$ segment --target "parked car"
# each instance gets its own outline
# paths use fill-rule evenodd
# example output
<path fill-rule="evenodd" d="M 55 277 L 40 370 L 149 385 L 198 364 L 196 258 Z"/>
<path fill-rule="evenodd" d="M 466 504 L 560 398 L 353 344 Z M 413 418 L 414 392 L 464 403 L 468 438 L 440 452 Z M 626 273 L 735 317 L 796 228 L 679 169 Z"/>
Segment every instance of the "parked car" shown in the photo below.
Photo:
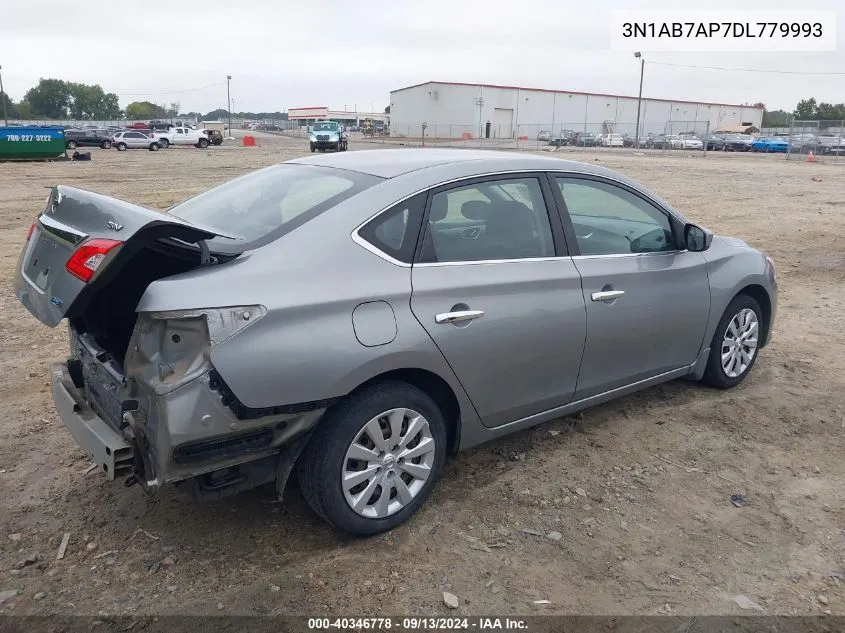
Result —
<path fill-rule="evenodd" d="M 783 137 L 761 137 L 754 140 L 751 144 L 751 150 L 754 152 L 786 152 L 789 150 L 790 144 L 788 139 Z"/>
<path fill-rule="evenodd" d="M 221 145 L 224 139 L 222 133 L 217 130 L 205 130 L 206 134 L 211 145 Z"/>
<path fill-rule="evenodd" d="M 542 130 L 538 132 L 537 136 L 537 140 L 539 141 L 543 141 L 547 142 L 551 140 L 551 133 L 546 130 Z"/>
<path fill-rule="evenodd" d="M 52 366 L 52 396 L 62 422 L 108 480 L 124 477 L 150 491 L 177 481 L 200 502 L 273 482 L 280 495 L 293 468 L 305 499 L 321 517 L 347 533 L 362 535 L 392 530 L 420 509 L 441 475 L 446 455 L 672 379 L 683 378 L 725 389 L 744 381 L 770 339 L 778 304 L 773 260 L 738 239 L 714 236 L 633 180 L 600 166 L 531 155 L 465 150 L 401 149 L 351 152 L 297 159 L 242 176 L 161 212 L 72 187 L 55 186 L 23 245 L 14 284 L 16 297 L 41 322 L 51 327 L 68 320 L 70 359 Z"/>
<path fill-rule="evenodd" d="M 706 145 L 706 149 L 709 151 L 721 151 L 725 150 L 725 138 L 721 135 L 712 135 L 707 138 Z"/>
<path fill-rule="evenodd" d="M 623 139 L 622 135 L 618 134 L 605 134 L 600 137 L 598 144 L 604 147 L 623 147 L 624 145 Z"/>
<path fill-rule="evenodd" d="M 695 150 L 702 150 L 704 147 L 702 140 L 696 136 L 682 136 L 681 139 L 682 145 L 682 149 Z"/>
<path fill-rule="evenodd" d="M 582 147 L 594 147 L 598 145 L 598 140 L 594 133 L 587 132 L 577 132 L 570 142 L 570 144 Z"/>
<path fill-rule="evenodd" d="M 100 130 L 73 130 L 69 129 L 64 131 L 66 149 L 73 150 L 79 147 L 100 147 L 104 149 L 110 149 L 112 144 L 111 135 L 104 131 Z"/>
<path fill-rule="evenodd" d="M 153 131 L 153 132 L 166 131 L 174 127 L 174 124 L 170 122 L 157 120 L 152 120 L 147 127 Z"/>
<path fill-rule="evenodd" d="M 751 151 L 751 147 L 753 139 L 750 135 L 742 134 L 736 134 L 732 135 L 727 135 L 724 137 L 725 149 L 727 151 Z"/>
<path fill-rule="evenodd" d="M 553 146 L 564 146 L 572 144 L 575 134 L 574 130 L 562 129 L 558 132 L 550 137 L 549 144 Z"/>
<path fill-rule="evenodd" d="M 154 133 L 154 136 L 159 142 L 162 148 L 166 148 L 171 145 L 178 146 L 192 146 L 203 149 L 210 145 L 210 141 L 206 130 L 198 130 L 181 126 L 171 128 L 166 131 Z"/>
<path fill-rule="evenodd" d="M 111 139 L 112 146 L 119 151 L 124 151 L 128 149 L 148 149 L 151 151 L 158 151 L 161 146 L 160 142 L 153 136 L 149 135 L 133 130 L 126 130 L 128 131 L 119 132 L 113 135 Z"/>
<path fill-rule="evenodd" d="M 839 155 L 845 153 L 845 137 L 841 137 L 837 135 L 818 135 L 804 140 L 801 145 L 800 150 L 803 154 L 812 151 L 819 154 L 828 154 Z"/>
<path fill-rule="evenodd" d="M 676 135 L 658 134 L 649 138 L 647 147 L 655 149 L 683 149 L 683 141 L 680 136 Z"/>

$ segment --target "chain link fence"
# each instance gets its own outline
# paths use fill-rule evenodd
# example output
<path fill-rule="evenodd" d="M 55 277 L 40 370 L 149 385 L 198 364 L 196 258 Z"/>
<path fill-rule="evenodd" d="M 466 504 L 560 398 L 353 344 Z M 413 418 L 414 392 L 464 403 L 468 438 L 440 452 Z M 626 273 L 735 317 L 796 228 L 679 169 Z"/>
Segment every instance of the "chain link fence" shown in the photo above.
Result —
<path fill-rule="evenodd" d="M 786 156 L 788 160 L 823 160 L 838 164 L 845 153 L 845 138 L 843 134 L 845 130 L 845 121 L 815 121 L 793 120 L 788 131 L 778 133 L 786 135 Z"/>

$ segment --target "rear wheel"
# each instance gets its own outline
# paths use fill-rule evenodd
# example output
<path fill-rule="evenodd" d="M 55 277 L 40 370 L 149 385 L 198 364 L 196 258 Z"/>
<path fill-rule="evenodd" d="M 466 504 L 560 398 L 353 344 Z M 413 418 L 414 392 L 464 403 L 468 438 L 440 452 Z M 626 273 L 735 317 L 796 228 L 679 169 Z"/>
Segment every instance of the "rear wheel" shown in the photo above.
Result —
<path fill-rule="evenodd" d="M 127 146 L 125 143 L 121 142 L 117 144 L 116 147 L 118 151 L 126 151 L 127 147 Z"/>
<path fill-rule="evenodd" d="M 313 154 L 315 152 L 315 148 L 314 144 L 310 144 L 310 150 Z"/>
<path fill-rule="evenodd" d="M 317 514 L 342 531 L 356 535 L 369 535 L 392 529 L 406 521 L 426 501 L 442 472 L 447 442 L 446 426 L 440 409 L 426 393 L 408 384 L 400 382 L 383 382 L 364 389 L 329 409 L 309 442 L 298 463 L 298 476 L 303 495 Z"/>
<path fill-rule="evenodd" d="M 733 299 L 725 311 L 717 327 L 711 342 L 711 348 L 707 366 L 703 379 L 704 383 L 717 388 L 724 389 L 731 388 L 742 382 L 752 369 L 756 360 L 762 332 L 762 313 L 759 305 L 755 299 L 747 295 L 739 295 Z"/>

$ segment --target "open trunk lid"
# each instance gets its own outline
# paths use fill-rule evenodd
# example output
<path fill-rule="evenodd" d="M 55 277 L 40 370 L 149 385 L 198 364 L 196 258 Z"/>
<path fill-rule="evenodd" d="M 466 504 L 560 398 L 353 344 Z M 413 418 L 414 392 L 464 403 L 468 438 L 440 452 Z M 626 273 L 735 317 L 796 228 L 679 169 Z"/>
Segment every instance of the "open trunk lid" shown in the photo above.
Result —
<path fill-rule="evenodd" d="M 19 261 L 14 284 L 16 297 L 42 323 L 54 327 L 65 317 L 70 317 L 82 310 L 98 288 L 105 284 L 146 244 L 158 239 L 172 238 L 189 243 L 198 243 L 215 237 L 238 238 L 217 232 L 213 229 L 197 226 L 179 218 L 110 197 L 67 186 L 56 186 L 51 191 L 46 207 L 33 224 Z"/>

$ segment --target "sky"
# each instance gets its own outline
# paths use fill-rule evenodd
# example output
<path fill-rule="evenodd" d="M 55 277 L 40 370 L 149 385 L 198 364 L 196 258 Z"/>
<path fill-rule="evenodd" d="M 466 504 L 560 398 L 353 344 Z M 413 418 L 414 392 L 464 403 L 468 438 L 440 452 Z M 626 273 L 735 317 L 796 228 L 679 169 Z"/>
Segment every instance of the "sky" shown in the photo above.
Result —
<path fill-rule="evenodd" d="M 105 91 L 118 93 L 122 107 L 133 101 L 179 102 L 181 112 L 226 109 L 226 75 L 232 75 L 230 87 L 235 111 L 283 111 L 292 107 L 323 106 L 381 112 L 389 102 L 389 91 L 430 80 L 501 84 L 589 92 L 637 95 L 640 68 L 631 51 L 610 50 L 611 12 L 616 9 L 715 8 L 738 9 L 795 9 L 797 3 L 778 0 L 713 0 L 697 5 L 685 0 L 399 0 L 384 2 L 251 0 L 242 4 L 228 0 L 149 0 L 143 4 L 110 0 L 2 0 L 0 12 L 0 63 L 5 90 L 16 101 L 41 77 L 100 84 Z M 643 91 L 645 97 L 736 103 L 764 102 L 768 109 L 792 110 L 799 99 L 814 96 L 818 101 L 845 102 L 845 2 L 841 0 L 807 0 L 797 8 L 837 10 L 837 50 L 833 52 L 645 52 L 646 63 Z M 712 70 L 690 66 L 754 69 L 779 73 Z"/>

